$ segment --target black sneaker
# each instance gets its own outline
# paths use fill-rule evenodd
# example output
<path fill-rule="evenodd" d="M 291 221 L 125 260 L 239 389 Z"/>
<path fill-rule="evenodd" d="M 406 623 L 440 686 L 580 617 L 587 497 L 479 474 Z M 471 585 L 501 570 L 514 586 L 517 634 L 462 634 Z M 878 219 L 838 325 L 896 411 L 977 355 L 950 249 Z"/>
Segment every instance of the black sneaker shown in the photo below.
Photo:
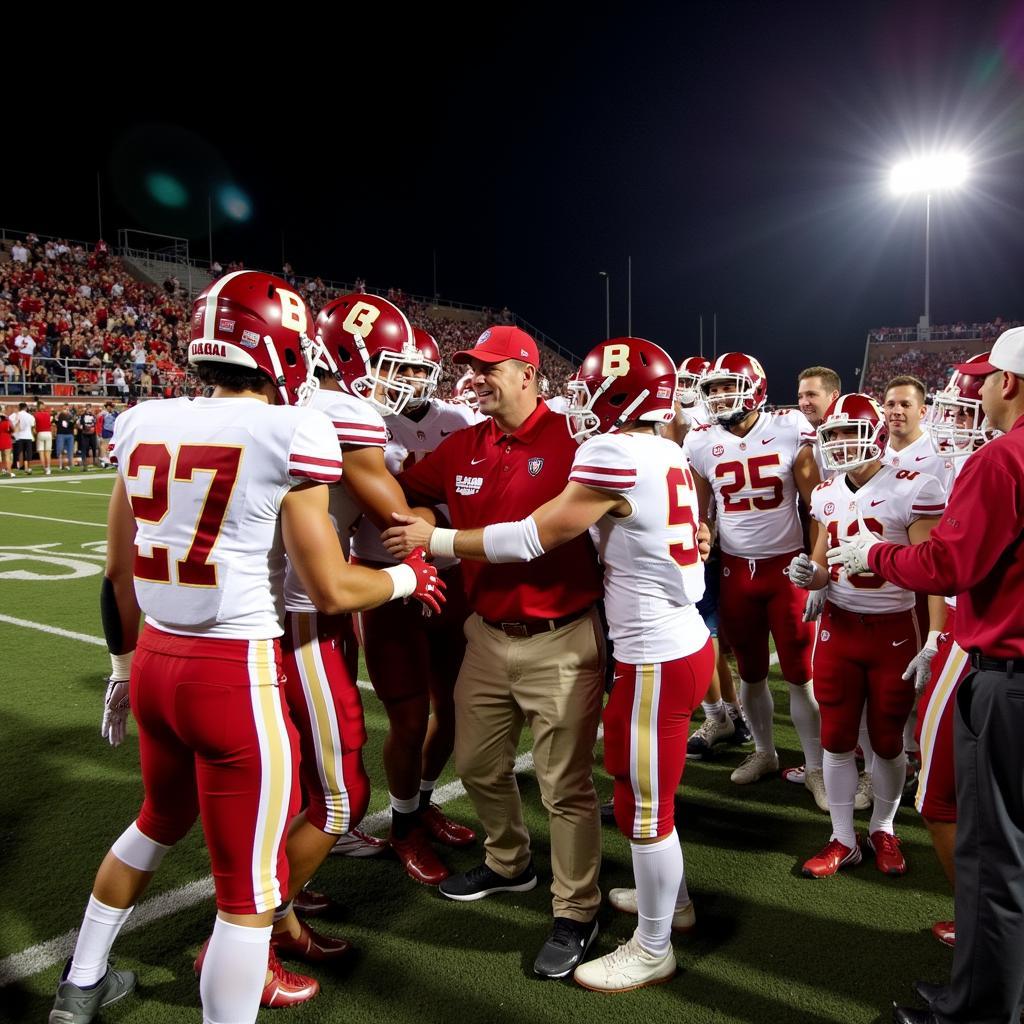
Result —
<path fill-rule="evenodd" d="M 728 738 L 727 743 L 734 745 L 743 745 L 751 742 L 753 737 L 748 724 L 742 714 L 733 717 L 730 712 L 734 727 L 733 735 Z"/>
<path fill-rule="evenodd" d="M 533 889 L 537 883 L 537 876 L 531 859 L 526 869 L 515 877 L 507 878 L 490 869 L 484 862 L 459 875 L 450 876 L 441 882 L 438 888 L 444 896 L 457 901 L 471 901 L 478 900 L 498 892 L 525 892 Z"/>
<path fill-rule="evenodd" d="M 600 815 L 602 824 L 611 827 L 616 827 L 616 821 L 614 807 L 614 799 L 600 805 Z"/>
<path fill-rule="evenodd" d="M 572 973 L 582 960 L 598 932 L 598 921 L 580 922 L 566 918 L 555 917 L 552 932 L 543 945 L 534 963 L 534 973 L 542 977 L 554 979 L 562 978 Z"/>

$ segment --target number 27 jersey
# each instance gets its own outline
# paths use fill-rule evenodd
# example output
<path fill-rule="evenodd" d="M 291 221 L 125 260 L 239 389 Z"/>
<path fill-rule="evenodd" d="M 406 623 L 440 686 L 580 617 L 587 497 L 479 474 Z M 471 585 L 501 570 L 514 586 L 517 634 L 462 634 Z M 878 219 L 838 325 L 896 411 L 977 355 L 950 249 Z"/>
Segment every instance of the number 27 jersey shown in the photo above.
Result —
<path fill-rule="evenodd" d="M 815 432 L 802 413 L 790 410 L 773 414 L 762 412 L 752 428 L 743 438 L 716 424 L 690 430 L 684 441 L 684 450 L 693 468 L 708 482 L 715 494 L 719 536 L 722 550 L 730 555 L 750 559 L 770 558 L 795 552 L 803 548 L 803 535 L 798 509 L 798 493 L 793 477 L 793 467 L 800 449 L 814 442 Z"/>
<path fill-rule="evenodd" d="M 281 501 L 292 487 L 304 482 L 335 483 L 341 478 L 342 459 L 337 437 L 328 417 L 315 409 L 275 406 L 245 398 L 150 401 L 118 417 L 111 451 L 128 494 L 136 522 L 135 588 L 139 604 L 149 623 L 168 632 L 222 638 L 269 639 L 282 634 L 284 554 L 279 523 Z"/>

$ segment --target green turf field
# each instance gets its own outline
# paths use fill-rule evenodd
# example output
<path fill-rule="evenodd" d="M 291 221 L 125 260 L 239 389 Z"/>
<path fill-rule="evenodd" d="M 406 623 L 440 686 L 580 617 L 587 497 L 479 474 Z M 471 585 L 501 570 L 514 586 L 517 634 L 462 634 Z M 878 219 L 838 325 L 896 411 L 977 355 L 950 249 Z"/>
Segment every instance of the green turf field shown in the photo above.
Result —
<path fill-rule="evenodd" d="M 360 954 L 344 971 L 313 970 L 324 986 L 317 1000 L 286 1012 L 288 1021 L 472 1022 L 621 1021 L 866 1023 L 889 1019 L 892 998 L 910 1002 L 913 978 L 943 979 L 951 956 L 927 931 L 935 919 L 952 917 L 952 902 L 922 824 L 909 806 L 896 819 L 911 870 L 903 880 L 883 877 L 870 861 L 838 878 L 814 882 L 799 877 L 799 864 L 827 840 L 830 826 L 803 789 L 776 779 L 742 790 L 727 780 L 742 753 L 731 749 L 712 764 L 690 763 L 676 808 L 698 920 L 697 932 L 675 941 L 681 971 L 670 984 L 612 998 L 531 977 L 532 961 L 550 926 L 547 884 L 527 894 L 456 905 L 407 879 L 393 860 L 331 857 L 316 881 L 346 907 L 342 918 L 322 925 L 357 942 Z M 104 674 L 109 667 L 96 610 L 110 473 L 77 473 L 44 481 L 38 475 L 0 486 L 0 706 L 2 733 L 0 812 L 0 1020 L 45 1021 L 70 930 L 77 926 L 98 860 L 137 812 L 140 790 L 134 734 L 115 751 L 98 736 Z M 209 868 L 198 829 L 167 858 L 137 915 L 151 917 L 115 945 L 116 962 L 139 972 L 139 992 L 104 1015 L 106 1021 L 164 1024 L 201 1019 L 191 960 L 210 928 L 215 906 L 203 887 Z M 364 693 L 369 740 L 365 758 L 374 786 L 371 815 L 387 803 L 379 756 L 386 720 L 373 694 Z M 527 771 L 520 776 L 541 879 L 549 880 L 548 834 L 535 780 Z M 628 844 L 616 831 L 605 830 L 602 888 L 632 884 Z M 783 764 L 800 763 L 781 683 L 775 678 L 777 736 Z M 597 950 L 607 952 L 632 932 L 632 919 L 603 909 Z M 464 795 L 446 805 L 452 816 L 473 825 L 473 810 Z M 480 854 L 472 849 L 448 858 L 456 870 L 472 866 Z M 80 635 L 68 638 L 10 622 L 10 617 Z M 603 799 L 612 791 L 595 751 L 595 777 Z"/>

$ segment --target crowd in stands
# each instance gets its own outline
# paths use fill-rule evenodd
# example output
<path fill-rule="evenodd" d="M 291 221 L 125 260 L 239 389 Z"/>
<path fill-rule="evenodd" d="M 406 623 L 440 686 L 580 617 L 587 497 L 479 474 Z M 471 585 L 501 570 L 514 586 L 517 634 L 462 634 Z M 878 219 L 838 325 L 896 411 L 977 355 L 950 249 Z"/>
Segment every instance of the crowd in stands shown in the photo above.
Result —
<path fill-rule="evenodd" d="M 927 331 L 927 341 L 971 339 L 993 340 L 1004 331 L 1012 327 L 1021 326 L 1021 321 L 1006 321 L 1001 317 L 997 317 L 992 320 L 981 323 L 970 323 L 959 321 L 953 324 L 931 326 Z M 871 342 L 902 342 L 923 340 L 918 327 L 879 327 L 871 330 L 870 336 Z"/>
<path fill-rule="evenodd" d="M 909 374 L 915 376 L 925 383 L 929 393 L 942 388 L 948 382 L 954 365 L 964 361 L 979 349 L 950 348 L 939 351 L 927 351 L 912 348 L 890 354 L 871 353 L 862 389 L 877 399 L 883 395 L 888 381 L 895 376 Z"/>
<path fill-rule="evenodd" d="M 75 394 L 126 399 L 141 396 L 171 397 L 190 392 L 186 376 L 186 357 L 189 334 L 189 297 L 173 274 L 159 287 L 136 279 L 103 241 L 90 248 L 59 239 L 42 240 L 31 234 L 0 251 L 0 383 L 7 394 L 49 394 L 56 385 L 73 384 Z M 443 314 L 444 307 L 414 301 L 400 289 L 390 288 L 386 296 L 405 311 L 412 323 L 434 335 L 442 354 L 443 374 L 438 394 L 446 398 L 465 369 L 452 363 L 452 353 L 472 346 L 487 323 L 511 323 L 514 319 L 507 307 L 499 312 L 483 309 L 478 316 L 449 317 Z M 329 288 L 320 277 L 300 278 L 286 262 L 282 274 L 306 300 L 314 314 L 340 292 Z M 548 377 L 552 393 L 561 393 L 575 367 L 555 353 L 542 348 L 542 373 Z M 215 262 L 209 269 L 213 277 L 245 268 L 240 261 L 225 266 Z M 365 281 L 358 280 L 356 290 L 365 290 Z"/>

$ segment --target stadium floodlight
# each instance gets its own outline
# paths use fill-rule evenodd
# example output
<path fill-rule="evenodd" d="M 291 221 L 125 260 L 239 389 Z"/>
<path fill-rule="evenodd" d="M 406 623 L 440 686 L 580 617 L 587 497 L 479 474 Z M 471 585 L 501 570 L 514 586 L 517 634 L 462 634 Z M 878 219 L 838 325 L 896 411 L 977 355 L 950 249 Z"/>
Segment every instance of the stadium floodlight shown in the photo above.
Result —
<path fill-rule="evenodd" d="M 968 176 L 969 164 L 967 157 L 963 153 L 948 151 L 931 154 L 903 161 L 893 166 L 890 175 L 890 188 L 897 196 L 924 192 L 926 200 L 925 251 L 925 280 L 924 313 L 919 322 L 919 332 L 924 332 L 925 337 L 930 329 L 930 231 L 932 195 L 937 192 L 954 190 L 964 184 Z"/>

